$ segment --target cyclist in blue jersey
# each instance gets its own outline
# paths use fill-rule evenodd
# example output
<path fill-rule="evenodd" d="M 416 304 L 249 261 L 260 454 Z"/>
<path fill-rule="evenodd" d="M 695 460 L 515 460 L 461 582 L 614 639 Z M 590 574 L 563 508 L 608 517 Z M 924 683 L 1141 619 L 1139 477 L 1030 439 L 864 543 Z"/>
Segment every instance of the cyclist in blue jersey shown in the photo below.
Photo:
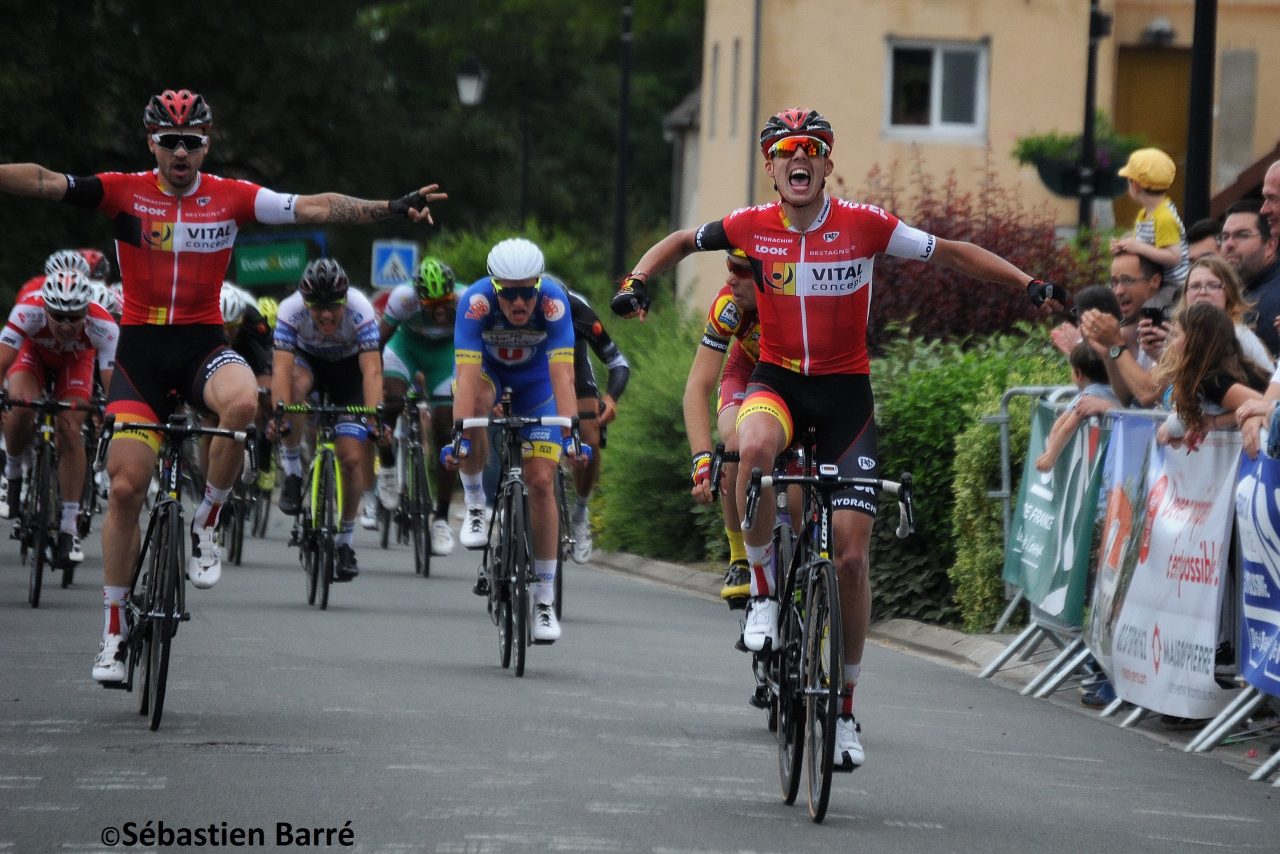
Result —
<path fill-rule="evenodd" d="M 577 413 L 573 367 L 574 337 L 567 295 L 559 285 L 543 278 L 545 263 L 541 250 L 528 239 L 511 238 L 494 245 L 487 258 L 488 275 L 471 285 L 460 298 L 454 336 L 457 379 L 454 398 L 455 419 L 484 416 L 492 410 L 502 388 L 512 389 L 512 412 L 527 417 L 554 415 L 569 418 Z M 554 477 L 561 451 L 574 455 L 572 439 L 559 428 L 535 426 L 524 429 L 526 447 L 523 465 L 533 531 L 534 570 L 539 579 L 533 590 L 535 609 L 533 636 L 536 641 L 553 642 L 562 634 L 554 612 L 554 584 L 559 536 Z M 473 429 L 440 451 L 446 465 L 459 467 L 466 508 L 460 539 L 466 549 L 482 549 L 487 545 L 483 469 L 490 450 L 486 430 Z M 475 592 L 487 595 L 481 576 Z M 576 462 L 584 462 L 588 452 L 585 448 Z"/>

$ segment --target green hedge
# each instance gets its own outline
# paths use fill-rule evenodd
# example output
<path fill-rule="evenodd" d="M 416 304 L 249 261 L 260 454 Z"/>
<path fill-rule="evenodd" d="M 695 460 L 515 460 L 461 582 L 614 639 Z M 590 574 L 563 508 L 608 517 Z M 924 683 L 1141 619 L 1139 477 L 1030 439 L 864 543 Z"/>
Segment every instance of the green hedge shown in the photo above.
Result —
<path fill-rule="evenodd" d="M 690 497 L 690 458 L 682 419 L 682 399 L 685 382 L 699 339 L 699 322 L 678 311 L 667 310 L 650 315 L 646 322 L 614 321 L 609 329 L 632 364 L 632 376 L 616 420 L 609 428 L 609 446 L 603 458 L 603 471 L 597 499 L 592 502 L 599 528 L 597 540 L 605 549 L 630 552 L 666 560 L 697 563 L 724 549 L 723 527 L 718 505 L 700 506 Z"/>
<path fill-rule="evenodd" d="M 1003 393 L 1010 387 L 1063 384 L 1066 371 L 1060 356 L 1035 352 L 1015 361 L 1008 372 L 991 379 L 968 411 L 968 428 L 957 437 L 954 469 L 955 506 L 953 516 L 953 528 L 957 543 L 956 557 L 950 575 L 955 591 L 955 602 L 962 612 L 965 631 L 989 631 L 1005 606 L 1001 576 L 1004 557 L 1003 511 L 1001 502 L 987 497 L 988 492 L 1000 489 L 1000 454 L 998 425 L 981 423 L 981 416 L 997 414 Z M 1010 400 L 1009 441 L 1012 479 L 1011 491 L 1016 496 L 1029 441 L 1031 398 L 1020 395 Z"/>

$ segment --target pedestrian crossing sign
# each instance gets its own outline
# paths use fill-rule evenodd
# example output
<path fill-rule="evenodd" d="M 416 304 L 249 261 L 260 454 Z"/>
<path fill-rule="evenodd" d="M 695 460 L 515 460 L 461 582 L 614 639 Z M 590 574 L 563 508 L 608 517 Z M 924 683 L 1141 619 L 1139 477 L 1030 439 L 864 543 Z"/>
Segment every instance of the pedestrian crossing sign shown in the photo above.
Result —
<path fill-rule="evenodd" d="M 374 240 L 372 246 L 372 258 L 370 282 L 374 288 L 392 288 L 402 284 L 412 283 L 419 261 L 419 249 L 416 243 L 408 241 L 386 240 Z"/>

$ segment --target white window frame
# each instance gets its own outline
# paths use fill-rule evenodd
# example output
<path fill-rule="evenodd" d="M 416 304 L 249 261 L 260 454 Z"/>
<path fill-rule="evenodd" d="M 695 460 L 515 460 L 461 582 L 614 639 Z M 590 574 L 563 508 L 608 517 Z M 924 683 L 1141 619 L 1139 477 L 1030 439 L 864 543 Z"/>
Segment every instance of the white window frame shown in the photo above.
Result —
<path fill-rule="evenodd" d="M 967 142 L 986 144 L 989 119 L 988 113 L 990 48 L 989 40 L 963 41 L 890 38 L 886 42 L 882 126 L 885 137 L 890 139 Z M 932 56 L 930 102 L 930 120 L 928 125 L 892 125 L 894 53 L 897 49 L 931 50 Z M 975 123 L 942 122 L 942 68 L 943 54 L 948 51 L 974 53 L 977 57 L 975 104 Z"/>

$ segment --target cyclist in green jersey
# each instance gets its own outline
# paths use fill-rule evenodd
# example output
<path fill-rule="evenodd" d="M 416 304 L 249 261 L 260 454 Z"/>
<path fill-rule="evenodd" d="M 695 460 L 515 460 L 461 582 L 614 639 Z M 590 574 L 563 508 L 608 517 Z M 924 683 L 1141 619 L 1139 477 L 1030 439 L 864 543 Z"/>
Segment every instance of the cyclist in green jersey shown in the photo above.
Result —
<path fill-rule="evenodd" d="M 431 434 L 437 450 L 450 442 L 453 417 L 454 346 L 453 342 L 457 303 L 456 276 L 448 265 L 433 257 L 427 257 L 421 263 L 414 284 L 397 286 L 388 299 L 379 326 L 384 361 L 383 380 L 386 420 L 393 425 L 403 407 L 404 397 L 419 373 L 423 376 L 423 391 L 428 396 L 431 410 Z M 446 469 L 435 454 L 429 454 L 435 465 L 436 498 L 431 529 L 432 554 L 444 556 L 453 552 L 455 541 L 448 520 L 450 500 L 457 481 L 457 472 Z M 389 509 L 393 509 L 399 498 L 394 447 L 390 443 L 379 446 L 380 468 L 378 479 L 379 500 Z"/>

